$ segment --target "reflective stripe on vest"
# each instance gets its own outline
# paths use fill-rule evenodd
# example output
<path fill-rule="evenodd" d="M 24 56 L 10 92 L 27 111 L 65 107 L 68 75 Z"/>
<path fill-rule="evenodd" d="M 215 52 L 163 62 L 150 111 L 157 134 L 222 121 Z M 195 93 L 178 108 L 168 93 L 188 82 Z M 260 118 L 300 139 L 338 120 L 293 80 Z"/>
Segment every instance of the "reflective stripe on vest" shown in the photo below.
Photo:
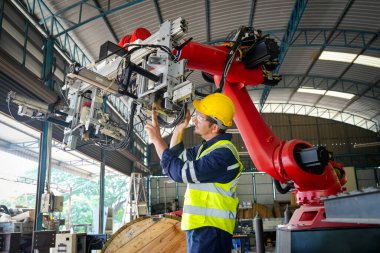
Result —
<path fill-rule="evenodd" d="M 190 206 L 188 205 L 184 207 L 183 212 L 193 214 L 209 216 L 221 218 L 230 219 L 235 219 L 236 215 L 236 212 L 233 212 L 224 210 L 209 208 L 194 206 Z"/>
<path fill-rule="evenodd" d="M 232 234 L 235 226 L 236 211 L 238 203 L 238 199 L 236 195 L 236 188 L 243 166 L 240 161 L 237 150 L 231 142 L 226 140 L 221 140 L 216 143 L 202 152 L 200 152 L 203 146 L 200 146 L 197 156 L 197 160 L 203 156 L 208 154 L 218 148 L 228 148 L 233 154 L 238 163 L 228 166 L 227 170 L 239 168 L 239 173 L 233 180 L 225 184 L 217 183 L 188 183 L 185 195 L 185 200 L 182 219 L 182 230 L 188 230 L 206 226 L 211 226 L 220 228 Z"/>

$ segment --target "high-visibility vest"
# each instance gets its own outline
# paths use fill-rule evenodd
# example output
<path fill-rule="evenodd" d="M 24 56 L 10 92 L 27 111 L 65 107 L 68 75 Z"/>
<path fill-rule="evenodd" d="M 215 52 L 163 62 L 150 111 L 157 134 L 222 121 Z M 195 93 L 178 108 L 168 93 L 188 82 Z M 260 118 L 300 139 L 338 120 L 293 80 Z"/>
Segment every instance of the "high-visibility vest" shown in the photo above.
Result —
<path fill-rule="evenodd" d="M 202 152 L 199 151 L 197 155 L 197 160 L 203 156 L 208 154 L 216 149 L 223 148 L 229 148 L 234 155 L 237 161 L 237 163 L 228 167 L 227 169 L 232 169 L 239 168 L 239 173 L 233 180 L 227 183 L 188 183 L 184 203 L 181 228 L 184 230 L 189 230 L 201 227 L 210 226 L 219 228 L 233 234 L 235 226 L 236 210 L 237 212 L 238 200 L 236 190 L 237 185 L 243 166 L 239 159 L 238 152 L 232 142 L 226 140 L 222 140 L 217 142 Z"/>

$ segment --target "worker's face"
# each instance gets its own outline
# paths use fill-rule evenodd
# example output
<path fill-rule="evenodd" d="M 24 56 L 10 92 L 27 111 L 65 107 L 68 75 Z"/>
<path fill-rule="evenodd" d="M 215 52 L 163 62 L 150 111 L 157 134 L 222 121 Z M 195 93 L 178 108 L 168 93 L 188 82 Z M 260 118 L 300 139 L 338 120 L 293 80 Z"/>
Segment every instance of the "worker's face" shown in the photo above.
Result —
<path fill-rule="evenodd" d="M 198 134 L 203 138 L 211 133 L 213 129 L 213 124 L 210 122 L 208 120 L 206 115 L 196 111 L 194 117 L 192 118 L 193 124 L 194 122 L 195 128 L 194 133 Z"/>

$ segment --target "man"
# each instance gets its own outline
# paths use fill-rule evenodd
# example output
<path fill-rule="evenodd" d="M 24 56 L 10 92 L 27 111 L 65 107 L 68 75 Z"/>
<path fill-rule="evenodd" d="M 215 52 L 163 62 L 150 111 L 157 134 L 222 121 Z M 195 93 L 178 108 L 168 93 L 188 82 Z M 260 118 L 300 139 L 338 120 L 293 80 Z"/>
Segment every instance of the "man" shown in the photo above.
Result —
<path fill-rule="evenodd" d="M 231 100 L 226 96 L 220 93 L 213 93 L 201 100 L 197 100 L 193 102 L 196 111 L 193 120 L 195 127 L 195 133 L 200 135 L 205 140 L 199 145 L 185 150 L 182 141 L 183 133 L 190 120 L 190 115 L 187 111 L 184 122 L 178 125 L 174 131 L 171 140 L 169 149 L 161 136 L 156 114 L 153 110 L 152 124 L 146 124 L 145 129 L 160 158 L 163 172 L 176 182 L 188 183 L 185 196 L 182 220 L 182 230 L 186 230 L 188 253 L 213 253 L 231 253 L 232 236 L 235 225 L 236 212 L 238 204 L 238 199 L 236 195 L 236 187 L 243 167 L 236 149 L 231 142 L 231 134 L 225 133 L 226 129 L 231 126 L 235 109 Z"/>

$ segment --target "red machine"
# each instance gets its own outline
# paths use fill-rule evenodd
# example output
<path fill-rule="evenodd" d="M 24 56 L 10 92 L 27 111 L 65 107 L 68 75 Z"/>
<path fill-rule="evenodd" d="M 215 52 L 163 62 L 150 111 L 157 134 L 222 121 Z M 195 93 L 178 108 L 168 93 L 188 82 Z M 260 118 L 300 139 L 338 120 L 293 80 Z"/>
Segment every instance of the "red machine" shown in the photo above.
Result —
<path fill-rule="evenodd" d="M 250 69 L 245 68 L 244 64 L 235 57 L 232 63 L 225 81 L 224 93 L 232 99 L 236 108 L 236 113 L 234 119 L 247 148 L 251 158 L 258 170 L 265 172 L 281 183 L 293 180 L 297 198 L 297 202 L 301 207 L 294 213 L 289 225 L 305 228 L 347 226 L 349 224 L 325 222 L 321 220 L 325 218 L 323 204 L 320 198 L 343 192 L 343 186 L 347 180 L 342 165 L 328 159 L 328 153 L 324 148 L 314 148 L 310 143 L 300 140 L 284 141 L 277 137 L 265 122 L 257 110 L 248 93 L 246 87 L 258 85 L 264 83 L 264 74 L 261 67 Z M 188 59 L 188 67 L 206 72 L 213 75 L 215 83 L 219 88 L 224 66 L 229 49 L 222 46 L 209 46 L 191 42 L 181 51 L 181 57 Z M 308 165 L 301 158 L 303 155 L 302 151 L 306 156 L 311 155 L 314 159 Z M 338 169 L 340 177 L 336 174 Z"/>
<path fill-rule="evenodd" d="M 279 183 L 294 182 L 297 199 L 297 203 L 301 206 L 292 217 L 288 225 L 302 229 L 323 227 L 351 226 L 353 224 L 324 222 L 325 214 L 321 198 L 339 193 L 344 190 L 343 186 L 347 181 L 342 165 L 331 160 L 330 153 L 322 147 L 315 147 L 306 141 L 298 140 L 284 141 L 277 137 L 271 130 L 258 112 L 247 91 L 246 87 L 259 85 L 263 83 L 270 73 L 267 69 L 273 70 L 277 64 L 273 64 L 270 54 L 276 55 L 278 48 L 273 40 L 257 37 L 251 29 L 251 35 L 263 42 L 252 47 L 243 43 L 237 48 L 233 48 L 233 44 L 211 46 L 189 41 L 179 50 L 175 52 L 179 60 L 188 59 L 187 68 L 195 70 L 200 70 L 212 78 L 219 89 L 221 81 L 223 82 L 223 93 L 229 96 L 234 102 L 236 109 L 234 120 L 242 136 L 251 158 L 258 170 L 265 172 L 270 175 Z M 255 62 L 250 58 L 258 55 L 266 60 Z M 133 33 L 135 38 L 139 38 L 137 34 L 142 34 L 140 28 Z M 130 35 L 124 43 L 133 42 Z M 233 49 L 240 54 L 231 52 Z M 146 39 L 145 35 L 140 39 Z M 240 40 L 243 35 L 243 30 Z"/>

